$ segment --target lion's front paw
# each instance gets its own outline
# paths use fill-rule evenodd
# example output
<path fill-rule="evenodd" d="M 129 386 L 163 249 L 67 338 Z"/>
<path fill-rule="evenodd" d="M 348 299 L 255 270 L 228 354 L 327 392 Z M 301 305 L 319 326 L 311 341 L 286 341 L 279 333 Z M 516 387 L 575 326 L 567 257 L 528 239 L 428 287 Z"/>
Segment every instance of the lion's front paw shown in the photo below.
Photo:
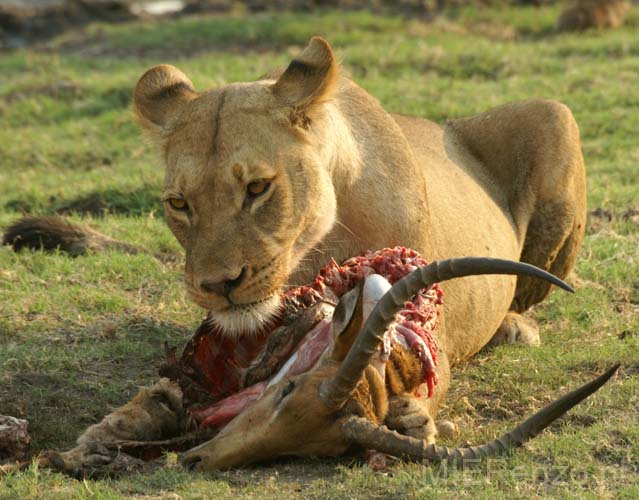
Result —
<path fill-rule="evenodd" d="M 452 439 L 458 435 L 458 431 L 457 427 L 453 422 L 446 420 L 441 419 L 436 422 L 437 435 L 441 438 L 446 439 Z"/>
<path fill-rule="evenodd" d="M 512 312 L 508 312 L 502 323 L 488 344 L 489 347 L 505 344 L 514 344 L 526 346 L 536 346 L 540 344 L 539 328 L 534 320 L 526 316 Z"/>
<path fill-rule="evenodd" d="M 419 398 L 409 395 L 393 396 L 389 402 L 389 410 L 385 422 L 388 427 L 403 434 L 420 439 L 426 440 L 429 444 L 435 442 L 435 436 L 437 432 L 434 421 L 430 416 L 424 404 Z"/>

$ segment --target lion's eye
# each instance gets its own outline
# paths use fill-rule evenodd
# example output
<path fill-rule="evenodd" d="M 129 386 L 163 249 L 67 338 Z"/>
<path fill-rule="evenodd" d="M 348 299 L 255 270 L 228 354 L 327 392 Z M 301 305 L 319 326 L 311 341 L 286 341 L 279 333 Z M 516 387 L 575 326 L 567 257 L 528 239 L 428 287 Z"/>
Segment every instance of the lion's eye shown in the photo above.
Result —
<path fill-rule="evenodd" d="M 247 185 L 247 195 L 251 196 L 256 197 L 266 192 L 270 185 L 270 182 L 265 180 L 261 180 L 257 181 L 253 181 Z"/>
<path fill-rule="evenodd" d="M 284 386 L 279 396 L 278 401 L 279 402 L 281 402 L 287 396 L 292 392 L 295 387 L 295 382 L 291 380 Z"/>
<path fill-rule="evenodd" d="M 271 181 L 262 179 L 255 181 L 249 183 L 246 188 L 246 194 L 243 206 L 245 209 L 250 207 L 255 200 L 264 195 L 268 192 L 271 185 Z"/>
<path fill-rule="evenodd" d="M 185 200 L 181 198 L 169 198 L 167 201 L 172 208 L 179 211 L 184 211 L 188 209 L 188 206 Z"/>

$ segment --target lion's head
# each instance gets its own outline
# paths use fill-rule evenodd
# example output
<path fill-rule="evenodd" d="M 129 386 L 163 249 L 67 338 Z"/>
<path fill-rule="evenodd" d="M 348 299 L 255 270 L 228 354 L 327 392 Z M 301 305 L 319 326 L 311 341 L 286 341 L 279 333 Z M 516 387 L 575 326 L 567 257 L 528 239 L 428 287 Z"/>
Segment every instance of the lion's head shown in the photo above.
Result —
<path fill-rule="evenodd" d="M 280 291 L 306 252 L 327 234 L 335 220 L 336 202 L 331 180 L 334 146 L 325 134 L 332 124 L 335 105 L 329 102 L 337 79 L 337 64 L 330 46 L 321 38 L 314 38 L 303 52 L 279 76 L 250 83 L 229 84 L 213 90 L 197 93 L 186 75 L 173 66 L 162 65 L 151 68 L 139 80 L 134 93 L 134 110 L 142 130 L 157 148 L 166 166 L 163 200 L 168 225 L 186 251 L 185 282 L 189 295 L 201 306 L 212 312 L 213 319 L 229 334 L 256 330 L 278 310 Z"/>

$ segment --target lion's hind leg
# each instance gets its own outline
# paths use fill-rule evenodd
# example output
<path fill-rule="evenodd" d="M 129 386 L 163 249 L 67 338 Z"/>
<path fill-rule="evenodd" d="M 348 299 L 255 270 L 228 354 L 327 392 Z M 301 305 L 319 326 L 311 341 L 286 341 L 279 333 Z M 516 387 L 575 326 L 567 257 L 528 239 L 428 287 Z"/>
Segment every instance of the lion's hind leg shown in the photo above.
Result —
<path fill-rule="evenodd" d="M 534 265 L 548 271 L 564 280 L 573 268 L 584 235 L 585 213 L 581 216 L 575 215 L 573 207 L 568 206 L 560 207 L 554 206 L 552 210 L 541 209 L 533 218 L 529 226 L 520 260 Z M 517 281 L 515 295 L 509 312 L 489 343 L 490 347 L 501 344 L 516 344 L 530 346 L 540 344 L 539 329 L 535 320 L 523 313 L 546 298 L 552 287 L 550 283 L 521 275 Z M 572 213 L 565 213 L 566 208 Z"/>
<path fill-rule="evenodd" d="M 566 197 L 562 200 L 539 207 L 530 222 L 520 260 L 535 265 L 552 273 L 562 279 L 566 278 L 573 268 L 584 237 L 586 217 L 585 193 L 577 203 L 571 193 L 566 193 Z M 519 277 L 511 309 L 515 312 L 521 313 L 545 299 L 551 289 L 551 284 L 527 277 Z"/>
<path fill-rule="evenodd" d="M 517 230 L 517 236 L 522 245 L 520 260 L 537 266 L 563 279 L 571 272 L 584 237 L 586 214 L 586 196 L 585 173 L 578 129 L 572 114 L 566 106 L 557 102 L 538 99 L 508 104 L 471 118 L 452 121 L 451 126 L 459 134 L 471 153 L 481 161 L 493 179 L 508 196 L 509 209 Z M 510 310 L 490 344 L 515 343 L 534 345 L 539 343 L 538 330 L 532 319 L 521 314 L 547 297 L 551 289 L 552 284 L 529 277 L 522 276 L 517 279 L 516 289 Z"/>
<path fill-rule="evenodd" d="M 573 267 L 584 236 L 585 216 L 585 196 L 584 205 L 578 210 L 571 201 L 564 200 L 563 203 L 553 203 L 538 208 L 530 222 L 520 260 L 534 265 L 548 271 L 562 279 L 566 278 Z M 539 329 L 535 320 L 523 313 L 546 298 L 552 287 L 550 283 L 521 275 L 517 280 L 515 295 L 509 311 L 504 320 L 489 343 L 490 347 L 501 344 L 540 345 Z"/>

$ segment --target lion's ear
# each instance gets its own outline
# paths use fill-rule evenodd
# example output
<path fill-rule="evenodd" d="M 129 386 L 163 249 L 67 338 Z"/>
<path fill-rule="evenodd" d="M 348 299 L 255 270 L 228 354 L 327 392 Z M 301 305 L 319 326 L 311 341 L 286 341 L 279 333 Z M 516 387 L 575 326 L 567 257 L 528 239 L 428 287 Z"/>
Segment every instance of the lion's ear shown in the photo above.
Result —
<path fill-rule="evenodd" d="M 319 37 L 313 37 L 302 53 L 290 63 L 288 67 L 273 86 L 273 93 L 282 104 L 302 109 L 310 107 L 330 98 L 332 90 L 337 80 L 338 66 L 334 53 L 328 42 Z"/>
<path fill-rule="evenodd" d="M 173 122 L 178 116 L 184 104 L 197 96 L 192 83 L 185 74 L 178 69 L 170 65 L 158 65 L 148 70 L 139 80 L 134 91 L 134 111 L 138 122 L 143 130 L 153 137 L 171 129 Z"/>

